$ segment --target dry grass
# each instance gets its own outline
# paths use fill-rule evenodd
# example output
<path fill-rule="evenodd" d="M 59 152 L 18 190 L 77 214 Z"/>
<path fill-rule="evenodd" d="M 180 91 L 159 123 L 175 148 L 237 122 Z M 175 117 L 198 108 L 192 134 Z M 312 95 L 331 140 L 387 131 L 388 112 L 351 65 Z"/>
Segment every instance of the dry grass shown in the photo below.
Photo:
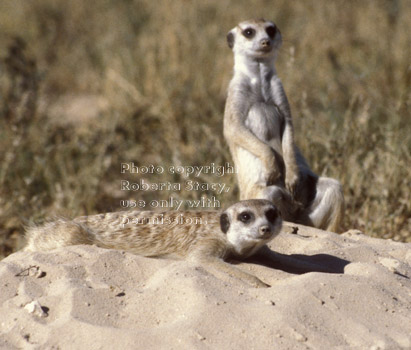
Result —
<path fill-rule="evenodd" d="M 58 214 L 71 216 L 120 209 L 120 199 L 192 199 L 200 197 L 201 192 L 120 192 L 120 179 L 181 182 L 184 178 L 167 174 L 155 176 L 127 176 L 120 174 L 120 163 L 133 161 L 137 165 L 192 165 L 223 164 L 231 159 L 222 135 L 222 119 L 226 90 L 232 69 L 232 56 L 225 42 L 225 33 L 239 21 L 251 17 L 263 17 L 275 20 L 285 37 L 277 67 L 291 102 L 299 145 L 317 173 L 342 180 L 347 202 L 345 228 L 358 228 L 370 235 L 411 242 L 411 202 L 410 198 L 411 130 L 409 124 L 410 92 L 410 36 L 411 4 L 408 0 L 340 1 L 263 1 L 235 1 L 102 0 L 97 2 L 53 0 L 30 2 L 22 0 L 3 0 L 0 4 L 0 199 L 0 256 L 5 256 L 22 245 L 22 224 Z M 232 191 L 216 196 L 225 204 L 235 201 L 239 193 Z M 205 183 L 220 180 L 211 174 L 195 179 Z M 222 181 L 234 187 L 235 178 L 227 175 Z"/>

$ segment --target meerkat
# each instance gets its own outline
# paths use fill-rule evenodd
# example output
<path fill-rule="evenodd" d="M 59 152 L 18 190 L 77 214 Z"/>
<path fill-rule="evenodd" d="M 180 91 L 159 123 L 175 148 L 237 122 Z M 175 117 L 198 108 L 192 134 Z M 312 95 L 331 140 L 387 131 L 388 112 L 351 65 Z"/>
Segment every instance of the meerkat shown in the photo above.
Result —
<path fill-rule="evenodd" d="M 295 144 L 292 117 L 288 101 L 281 81 L 276 72 L 275 60 L 282 43 L 282 36 L 275 23 L 261 19 L 241 22 L 227 34 L 227 41 L 234 54 L 234 73 L 229 85 L 224 114 L 224 135 L 238 171 L 237 175 L 241 199 L 261 198 L 272 201 L 279 209 L 284 220 L 290 221 L 336 232 L 343 217 L 344 199 L 341 184 L 335 179 L 317 176 L 311 169 Z"/>
<path fill-rule="evenodd" d="M 129 211 L 110 213 L 79 217 L 72 220 L 58 220 L 39 227 L 31 227 L 26 230 L 27 244 L 24 251 L 43 251 L 65 246 L 83 244 L 93 244 L 103 248 L 108 248 L 124 250 L 146 257 L 181 258 L 191 260 L 216 269 L 233 276 L 256 287 L 264 287 L 268 286 L 255 276 L 245 272 L 225 262 L 229 258 L 244 259 L 256 253 L 280 232 L 282 225 L 282 220 L 276 207 L 272 202 L 265 200 L 246 200 L 235 203 L 223 211 L 168 211 L 164 212 L 144 211 Z"/>

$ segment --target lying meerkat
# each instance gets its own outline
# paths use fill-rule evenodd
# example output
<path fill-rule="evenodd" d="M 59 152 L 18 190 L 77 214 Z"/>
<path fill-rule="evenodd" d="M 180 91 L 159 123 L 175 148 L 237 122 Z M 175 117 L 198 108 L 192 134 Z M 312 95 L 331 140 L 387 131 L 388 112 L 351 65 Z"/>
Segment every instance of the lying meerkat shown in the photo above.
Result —
<path fill-rule="evenodd" d="M 83 244 L 94 244 L 100 247 L 125 250 L 145 257 L 160 257 L 183 258 L 198 262 L 229 274 L 256 287 L 268 286 L 256 277 L 241 270 L 223 261 L 228 258 L 244 259 L 254 254 L 281 231 L 282 220 L 276 207 L 268 200 L 245 200 L 234 204 L 223 211 L 170 211 L 164 212 L 142 211 L 128 211 L 79 217 L 72 220 L 59 220 L 45 224 L 44 226 L 28 228 L 26 232 L 27 244 L 24 251 L 43 251 L 65 246 Z"/>
<path fill-rule="evenodd" d="M 227 34 L 227 41 L 234 54 L 234 74 L 229 86 L 224 115 L 224 134 L 236 166 L 241 199 L 261 198 L 273 201 L 281 212 L 284 220 L 290 221 L 336 232 L 343 217 L 344 199 L 341 185 L 337 180 L 318 176 L 312 172 L 300 151 L 295 145 L 292 119 L 289 104 L 280 79 L 277 75 L 274 63 L 282 41 L 281 33 L 273 22 L 261 19 L 241 22 Z"/>

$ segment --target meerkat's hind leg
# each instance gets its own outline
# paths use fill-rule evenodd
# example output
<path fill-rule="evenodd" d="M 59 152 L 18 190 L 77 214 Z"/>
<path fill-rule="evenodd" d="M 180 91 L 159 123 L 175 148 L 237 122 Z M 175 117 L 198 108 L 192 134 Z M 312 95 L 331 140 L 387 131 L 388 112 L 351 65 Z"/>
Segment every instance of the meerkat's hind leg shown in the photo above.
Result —
<path fill-rule="evenodd" d="M 337 232 L 343 217 L 344 209 L 344 198 L 341 184 L 337 180 L 330 178 L 320 177 L 317 184 L 315 197 L 312 203 L 308 209 L 308 216 L 312 223 L 315 227 L 334 232 Z"/>
<path fill-rule="evenodd" d="M 60 219 L 53 222 L 49 222 L 42 226 L 38 227 L 36 226 L 28 227 L 25 234 L 27 242 L 26 247 L 22 250 L 27 251 L 44 251 L 66 246 L 84 244 L 94 244 L 94 237 L 88 229 L 88 228 L 81 224 L 74 222 L 70 220 Z"/>
<path fill-rule="evenodd" d="M 301 207 L 300 203 L 296 202 L 291 195 L 285 188 L 274 185 L 269 186 L 265 186 L 260 189 L 260 193 L 258 198 L 266 199 L 274 203 L 279 210 L 283 219 L 289 221 L 293 221 L 297 220 L 299 215 L 300 215 Z M 300 223 L 305 223 L 304 221 Z"/>

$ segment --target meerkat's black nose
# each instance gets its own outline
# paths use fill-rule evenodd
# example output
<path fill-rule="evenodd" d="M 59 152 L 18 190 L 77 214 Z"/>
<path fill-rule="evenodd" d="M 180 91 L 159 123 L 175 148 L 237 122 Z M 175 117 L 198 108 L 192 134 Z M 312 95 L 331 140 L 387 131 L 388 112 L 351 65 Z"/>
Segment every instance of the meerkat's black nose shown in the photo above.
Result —
<path fill-rule="evenodd" d="M 266 48 L 270 47 L 270 43 L 271 44 L 269 39 L 265 38 L 266 39 L 262 39 L 260 42 L 261 47 Z"/>
<path fill-rule="evenodd" d="M 259 231 L 260 235 L 264 237 L 270 235 L 271 231 L 270 227 L 268 225 L 264 225 L 259 227 Z"/>

